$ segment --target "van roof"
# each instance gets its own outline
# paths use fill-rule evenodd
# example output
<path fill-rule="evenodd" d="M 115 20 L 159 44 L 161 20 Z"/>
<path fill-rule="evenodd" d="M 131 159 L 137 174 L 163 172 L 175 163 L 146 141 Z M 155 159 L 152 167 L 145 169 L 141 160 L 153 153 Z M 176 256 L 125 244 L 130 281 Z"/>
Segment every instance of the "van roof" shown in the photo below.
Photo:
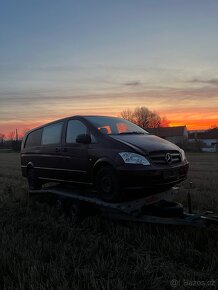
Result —
<path fill-rule="evenodd" d="M 75 117 L 85 119 L 87 117 L 105 117 L 114 118 L 118 118 L 120 117 L 112 116 L 96 115 L 73 115 L 71 116 L 70 116 L 63 118 L 52 121 L 39 126 L 32 129 L 27 132 L 26 135 L 27 135 L 31 132 L 37 130 L 46 126 L 54 124 L 58 122 L 64 121 L 70 118 L 77 118 Z"/>

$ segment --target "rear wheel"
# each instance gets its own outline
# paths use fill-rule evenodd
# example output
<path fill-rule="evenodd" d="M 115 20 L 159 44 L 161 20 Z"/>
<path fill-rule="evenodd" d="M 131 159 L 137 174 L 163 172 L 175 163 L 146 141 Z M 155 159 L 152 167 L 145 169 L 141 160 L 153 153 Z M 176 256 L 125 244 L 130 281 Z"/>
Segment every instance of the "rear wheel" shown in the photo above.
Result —
<path fill-rule="evenodd" d="M 114 169 L 110 166 L 105 166 L 98 171 L 96 177 L 96 183 L 97 191 L 104 201 L 111 202 L 116 201 L 120 199 L 120 187 L 116 173 Z"/>
<path fill-rule="evenodd" d="M 40 190 L 42 187 L 42 185 L 40 181 L 37 176 L 35 171 L 32 167 L 28 169 L 27 176 L 29 190 Z"/>

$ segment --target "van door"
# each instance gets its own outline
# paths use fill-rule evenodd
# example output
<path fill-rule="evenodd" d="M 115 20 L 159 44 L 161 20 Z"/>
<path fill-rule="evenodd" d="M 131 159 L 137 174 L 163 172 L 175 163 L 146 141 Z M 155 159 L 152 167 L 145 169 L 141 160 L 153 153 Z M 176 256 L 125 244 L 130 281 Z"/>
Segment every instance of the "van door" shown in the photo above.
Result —
<path fill-rule="evenodd" d="M 61 146 L 61 140 L 64 122 L 59 122 L 44 127 L 43 129 L 41 143 L 41 147 L 39 156 L 40 160 L 40 165 L 38 169 L 39 175 L 42 179 L 46 179 L 47 178 L 53 180 L 62 180 L 64 176 L 63 169 L 64 157 L 62 153 Z"/>
<path fill-rule="evenodd" d="M 88 134 L 88 129 L 85 124 L 81 121 L 76 119 L 69 119 L 66 125 L 65 133 L 64 137 L 62 151 L 65 157 L 64 164 L 65 171 L 65 175 L 64 179 L 74 182 L 79 183 L 89 183 L 88 176 L 88 152 L 89 144 L 76 143 L 76 139 L 78 135 L 83 134 Z"/>

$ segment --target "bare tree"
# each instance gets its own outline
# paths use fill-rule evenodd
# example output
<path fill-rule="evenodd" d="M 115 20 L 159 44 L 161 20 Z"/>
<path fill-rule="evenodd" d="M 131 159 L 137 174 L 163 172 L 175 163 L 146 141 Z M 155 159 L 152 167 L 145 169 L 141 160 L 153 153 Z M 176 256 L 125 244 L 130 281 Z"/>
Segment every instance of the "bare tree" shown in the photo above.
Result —
<path fill-rule="evenodd" d="M 164 127 L 169 127 L 170 122 L 165 116 L 163 117 L 162 117 L 161 121 L 161 125 L 159 126 Z"/>
<path fill-rule="evenodd" d="M 121 112 L 121 116 L 125 119 L 126 119 L 132 122 L 145 129 L 146 128 L 151 128 L 160 127 L 161 123 L 161 117 L 155 112 L 150 111 L 148 108 L 144 107 L 137 107 L 132 111 L 128 109 Z"/>
<path fill-rule="evenodd" d="M 3 144 L 5 139 L 5 134 L 4 133 L 0 133 L 0 143 Z"/>
<path fill-rule="evenodd" d="M 12 131 L 8 133 L 8 138 L 10 141 L 14 141 L 15 139 L 15 131 Z"/>
<path fill-rule="evenodd" d="M 125 109 L 127 110 L 123 110 L 121 113 L 121 117 L 124 119 L 128 120 L 132 122 L 134 122 L 134 118 L 135 120 L 134 116 L 134 112 L 129 109 Z"/>

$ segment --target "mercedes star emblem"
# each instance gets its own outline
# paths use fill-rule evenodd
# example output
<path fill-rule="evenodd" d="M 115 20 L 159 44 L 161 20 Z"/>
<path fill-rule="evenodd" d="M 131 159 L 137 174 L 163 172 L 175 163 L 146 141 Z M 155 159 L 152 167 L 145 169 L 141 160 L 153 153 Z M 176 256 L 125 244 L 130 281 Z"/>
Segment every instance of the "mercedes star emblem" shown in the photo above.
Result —
<path fill-rule="evenodd" d="M 170 153 L 166 153 L 165 158 L 166 162 L 169 164 L 173 163 L 172 162 L 172 157 Z"/>

